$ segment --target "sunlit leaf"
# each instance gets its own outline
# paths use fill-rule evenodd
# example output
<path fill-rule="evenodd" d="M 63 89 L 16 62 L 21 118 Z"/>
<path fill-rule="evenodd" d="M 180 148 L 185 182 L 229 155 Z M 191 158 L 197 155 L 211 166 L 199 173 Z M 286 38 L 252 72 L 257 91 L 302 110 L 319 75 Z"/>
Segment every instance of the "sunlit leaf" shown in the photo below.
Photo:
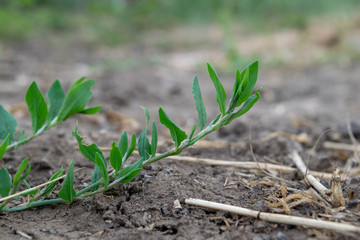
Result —
<path fill-rule="evenodd" d="M 3 156 L 6 151 L 6 147 L 7 148 L 10 136 L 11 135 L 8 135 L 3 143 L 1 144 L 0 149 L 0 160 L 1 160 Z"/>
<path fill-rule="evenodd" d="M 56 181 L 52 183 L 47 185 L 40 191 L 39 198 L 45 196 L 49 194 L 53 191 L 56 186 L 58 182 L 59 181 Z M 64 170 L 62 167 L 59 171 L 54 174 L 53 175 L 48 181 L 49 182 L 60 177 L 61 177 L 62 173 L 63 175 Z"/>
<path fill-rule="evenodd" d="M 209 75 L 215 87 L 216 91 L 216 100 L 219 106 L 220 111 L 222 115 L 225 115 L 226 101 L 226 93 L 222 84 L 221 83 L 217 73 L 216 72 L 210 64 L 208 62 L 208 69 Z"/>
<path fill-rule="evenodd" d="M 186 133 L 177 126 L 170 118 L 160 106 L 159 111 L 159 118 L 161 123 L 167 127 L 170 131 L 171 136 L 175 143 L 175 147 L 178 148 L 183 140 L 185 140 L 187 137 Z"/>
<path fill-rule="evenodd" d="M 14 141 L 14 136 L 16 131 L 17 123 L 16 118 L 15 120 L 14 116 L 4 109 L 2 105 L 0 105 L 0 142 L 3 142 L 8 136 L 9 134 L 9 142 L 7 143 L 10 143 Z"/>
<path fill-rule="evenodd" d="M 50 122 L 56 117 L 63 103 L 65 98 L 65 94 L 63 89 L 59 81 L 60 80 L 56 80 L 49 89 L 46 94 L 47 99 L 49 103 L 49 112 L 47 117 L 47 121 Z"/>
<path fill-rule="evenodd" d="M 119 140 L 119 144 L 118 144 L 120 152 L 121 152 L 121 156 L 125 156 L 126 153 L 128 148 L 128 137 L 126 131 L 124 131 Z"/>
<path fill-rule="evenodd" d="M 200 130 L 202 130 L 204 127 L 206 123 L 207 117 L 205 106 L 203 100 L 200 89 L 197 76 L 195 76 L 192 87 L 192 93 L 195 101 L 197 113 L 198 113 L 199 125 Z"/>
<path fill-rule="evenodd" d="M 238 111 L 232 114 L 230 118 L 228 118 L 227 122 L 224 124 L 229 124 L 230 122 L 244 114 L 249 111 L 252 107 L 258 100 L 260 98 L 259 89 L 249 98 L 248 99 Z"/>
<path fill-rule="evenodd" d="M 77 124 L 75 128 L 72 133 L 72 134 L 76 139 L 78 143 L 80 152 L 87 158 L 91 161 L 95 163 L 95 156 L 97 152 L 104 160 L 104 156 L 102 152 L 98 146 L 94 143 L 90 144 L 92 145 L 88 145 L 82 144 L 82 142 L 84 137 L 81 137 L 78 133 L 78 126 Z"/>
<path fill-rule="evenodd" d="M 20 142 L 26 139 L 25 131 L 23 130 L 19 133 L 17 141 Z"/>
<path fill-rule="evenodd" d="M 79 81 L 75 82 L 66 95 L 65 99 L 61 108 L 59 111 L 58 117 L 58 121 L 62 121 L 65 120 L 72 115 L 79 112 L 83 111 L 90 100 L 92 96 L 91 87 L 95 84 L 95 80 L 80 81 L 78 80 Z"/>
<path fill-rule="evenodd" d="M 98 105 L 96 106 L 90 107 L 79 112 L 79 113 L 84 114 L 95 114 L 99 112 L 102 108 L 103 107 Z"/>
<path fill-rule="evenodd" d="M 136 136 L 134 133 L 131 138 L 130 143 L 127 150 L 126 154 L 124 158 L 123 163 L 123 165 L 126 160 L 127 160 L 134 150 L 136 146 Z"/>
<path fill-rule="evenodd" d="M 28 195 L 32 195 L 36 194 L 39 190 L 40 189 L 31 189 L 33 190 L 29 190 L 27 191 L 22 193 L 21 196 Z"/>
<path fill-rule="evenodd" d="M 237 103 L 237 107 L 247 100 L 248 100 L 251 95 L 253 90 L 254 90 L 257 80 L 258 76 L 258 61 L 255 61 L 247 67 L 247 68 L 243 71 L 248 71 L 247 73 L 245 72 L 244 79 L 243 81 L 247 81 L 246 87 L 243 90 L 242 88 L 241 94 L 239 98 Z M 245 87 L 245 83 L 243 83 L 244 85 Z"/>
<path fill-rule="evenodd" d="M 25 171 L 28 163 L 28 158 L 25 158 L 21 163 L 18 168 L 15 175 L 14 174 L 13 183 L 14 187 L 16 185 L 20 182 L 21 178 L 21 174 Z"/>
<path fill-rule="evenodd" d="M 125 177 L 124 178 L 121 182 L 123 184 L 130 182 L 140 173 L 142 169 L 140 168 L 138 169 L 133 170 Z"/>
<path fill-rule="evenodd" d="M 112 143 L 112 148 L 110 152 L 110 163 L 112 167 L 113 167 L 116 172 L 119 171 L 122 165 L 122 159 L 123 157 L 118 147 L 117 147 L 115 142 Z"/>
<path fill-rule="evenodd" d="M 195 124 L 192 129 L 191 134 L 190 132 L 189 139 L 191 139 L 192 138 L 195 132 L 198 125 L 196 124 Z"/>
<path fill-rule="evenodd" d="M 9 195 L 11 188 L 12 184 L 11 183 L 11 179 L 10 175 L 7 170 L 8 169 L 2 168 L 0 170 L 0 193 L 1 197 L 5 197 Z"/>
<path fill-rule="evenodd" d="M 147 128 L 150 118 L 149 112 L 147 108 L 143 106 L 140 106 L 143 108 L 146 118 L 146 126 Z"/>
<path fill-rule="evenodd" d="M 48 113 L 48 110 L 47 105 L 45 99 L 38 86 L 36 82 L 34 81 L 29 87 L 25 95 L 25 100 L 27 104 L 29 111 L 31 119 L 33 131 L 33 135 L 34 134 L 43 126 L 46 121 Z"/>
<path fill-rule="evenodd" d="M 95 166 L 95 167 L 91 176 L 91 184 L 97 183 L 101 178 L 102 177 L 100 168 L 96 165 Z M 93 190 L 97 190 L 99 186 L 95 186 L 93 189 Z"/>
<path fill-rule="evenodd" d="M 66 201 L 67 203 L 71 203 L 76 194 L 76 192 L 73 186 L 74 182 L 74 165 L 72 160 L 71 162 L 68 169 L 67 174 L 64 180 L 61 188 L 59 192 L 58 191 L 58 196 L 62 199 Z"/>
<path fill-rule="evenodd" d="M 96 165 L 99 167 L 101 174 L 104 180 L 104 185 L 106 190 L 109 180 L 109 178 L 107 170 L 107 164 L 105 160 L 98 154 L 100 153 L 96 153 L 95 160 Z"/>
<path fill-rule="evenodd" d="M 134 163 L 128 166 L 123 169 L 116 175 L 117 179 L 122 178 L 120 179 L 124 179 L 134 170 L 141 168 L 143 162 L 143 158 L 140 159 Z"/>
<path fill-rule="evenodd" d="M 152 124 L 152 129 L 151 146 L 151 155 L 153 158 L 156 154 L 157 147 L 158 135 L 156 125 L 154 121 Z"/>
<path fill-rule="evenodd" d="M 138 147 L 139 155 L 145 159 L 148 159 L 151 155 L 151 145 L 150 145 L 148 137 L 146 135 L 146 129 L 145 127 L 139 137 L 138 142 Z"/>

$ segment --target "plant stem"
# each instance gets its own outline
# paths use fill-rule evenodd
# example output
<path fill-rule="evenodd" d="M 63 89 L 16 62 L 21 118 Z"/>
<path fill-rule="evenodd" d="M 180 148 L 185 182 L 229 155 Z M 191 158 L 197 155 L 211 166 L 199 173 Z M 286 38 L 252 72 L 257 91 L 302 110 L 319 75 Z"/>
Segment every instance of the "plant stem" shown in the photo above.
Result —
<path fill-rule="evenodd" d="M 59 198 L 55 199 L 45 200 L 29 203 L 23 206 L 19 207 L 7 208 L 1 209 L 2 212 L 10 212 L 21 211 L 32 207 L 36 207 L 40 206 L 56 204 L 61 203 L 65 203 L 65 201 Z"/>
<path fill-rule="evenodd" d="M 57 117 L 55 117 L 51 122 L 45 125 L 39 129 L 36 133 L 29 137 L 22 140 L 23 141 L 15 142 L 13 143 L 8 146 L 7 145 L 6 152 L 8 152 L 15 149 L 15 148 L 24 144 L 30 141 L 36 137 L 42 134 L 53 127 L 59 124 L 58 120 L 57 122 Z"/>
<path fill-rule="evenodd" d="M 204 129 L 197 134 L 197 135 L 190 139 L 188 139 L 181 143 L 179 147 L 178 148 L 174 148 L 167 152 L 158 155 L 147 160 L 143 162 L 142 166 L 145 166 L 160 160 L 169 156 L 176 155 L 180 154 L 183 150 L 194 144 L 199 140 L 209 134 L 215 131 L 225 124 L 224 123 L 227 119 L 228 115 L 223 116 L 225 117 L 222 116 L 216 121 L 209 124 L 209 126 Z"/>

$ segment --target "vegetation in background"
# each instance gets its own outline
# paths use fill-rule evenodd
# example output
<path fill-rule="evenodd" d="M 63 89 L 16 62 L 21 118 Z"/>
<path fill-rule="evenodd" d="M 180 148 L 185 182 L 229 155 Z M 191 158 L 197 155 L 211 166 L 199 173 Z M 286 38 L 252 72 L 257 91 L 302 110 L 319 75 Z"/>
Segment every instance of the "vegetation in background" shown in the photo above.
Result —
<path fill-rule="evenodd" d="M 15 41 L 24 40 L 34 36 L 39 37 L 43 36 L 50 32 L 59 33 L 69 33 L 78 34 L 80 38 L 86 42 L 99 42 L 107 44 L 116 44 L 133 39 L 140 30 L 159 28 L 170 28 L 178 25 L 219 23 L 224 26 L 230 22 L 236 22 L 249 29 L 260 31 L 274 30 L 274 28 L 292 27 L 305 28 L 309 17 L 324 15 L 333 15 L 346 14 L 359 8 L 360 2 L 355 0 L 344 0 L 340 2 L 336 0 L 322 0 L 314 1 L 310 0 L 296 1 L 275 0 L 271 1 L 250 0 L 236 1 L 229 0 L 221 1 L 212 0 L 206 1 L 188 1 L 134 0 L 130 1 L 120 0 L 116 1 L 112 0 L 99 1 L 95 0 L 11 0 L 6 0 L 0 3 L 0 34 L 1 40 Z"/>

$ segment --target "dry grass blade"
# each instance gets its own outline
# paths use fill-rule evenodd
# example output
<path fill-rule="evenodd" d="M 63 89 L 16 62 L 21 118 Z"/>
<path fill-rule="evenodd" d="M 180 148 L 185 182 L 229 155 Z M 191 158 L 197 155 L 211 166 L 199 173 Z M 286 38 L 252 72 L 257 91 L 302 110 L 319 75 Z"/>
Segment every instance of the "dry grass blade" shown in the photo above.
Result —
<path fill-rule="evenodd" d="M 223 211 L 225 211 L 241 215 L 246 216 L 257 218 L 261 220 L 266 221 L 284 224 L 294 225 L 313 228 L 323 229 L 335 231 L 346 232 L 353 232 L 360 233 L 360 226 L 352 225 L 348 223 L 340 223 L 321 220 L 315 219 L 311 219 L 300 217 L 284 215 L 280 214 L 268 213 L 257 211 L 235 206 L 213 202 L 208 201 L 199 199 L 194 199 L 190 198 L 185 200 L 186 204 L 198 206 Z"/>
<path fill-rule="evenodd" d="M 265 137 L 261 139 L 260 138 L 260 142 L 265 142 L 277 137 L 282 136 L 280 137 L 285 137 L 292 140 L 296 141 L 303 144 L 309 144 L 311 141 L 310 137 L 305 133 L 302 133 L 298 135 L 287 133 L 288 132 L 276 131 L 278 132 L 274 132 Z"/>
<path fill-rule="evenodd" d="M 341 178 L 338 169 L 334 171 L 334 172 L 331 179 L 331 190 L 327 188 L 323 185 L 313 176 L 309 173 L 308 174 L 307 169 L 304 163 L 299 154 L 295 151 L 293 151 L 291 155 L 293 161 L 304 176 L 306 182 L 319 192 L 319 193 L 327 202 L 331 204 L 332 207 L 338 207 L 345 206 L 345 201 L 343 197 L 342 190 L 340 182 L 341 182 Z"/>
<path fill-rule="evenodd" d="M 196 163 L 208 165 L 219 166 L 239 168 L 246 169 L 260 170 L 262 169 L 267 170 L 276 171 L 280 173 L 291 173 L 297 170 L 296 168 L 274 164 L 255 162 L 236 162 L 232 161 L 218 160 L 203 158 L 199 158 L 184 156 L 171 156 L 167 158 L 170 159 L 180 161 Z M 312 171 L 310 172 L 315 176 L 326 180 L 330 180 L 332 178 L 332 174 L 328 173 Z"/>
<path fill-rule="evenodd" d="M 326 140 L 323 144 L 324 148 L 338 150 L 355 151 L 360 152 L 360 149 L 358 145 L 354 144 L 349 144 L 339 143 L 327 141 Z"/>

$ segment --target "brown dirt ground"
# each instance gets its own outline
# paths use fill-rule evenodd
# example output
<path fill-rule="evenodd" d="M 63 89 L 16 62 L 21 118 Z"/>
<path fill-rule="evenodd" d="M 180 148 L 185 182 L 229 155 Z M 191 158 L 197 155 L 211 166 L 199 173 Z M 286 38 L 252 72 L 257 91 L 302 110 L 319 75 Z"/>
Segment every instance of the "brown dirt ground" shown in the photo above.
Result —
<path fill-rule="evenodd" d="M 59 205 L 36 208 L 20 212 L 0 215 L 0 239 L 25 239 L 18 232 L 23 232 L 35 239 L 254 239 L 357 239 L 354 235 L 267 222 L 224 212 L 186 205 L 185 198 L 198 198 L 245 207 L 250 209 L 271 212 L 264 197 L 276 196 L 280 182 L 258 171 L 210 166 L 165 159 L 148 167 L 132 182 L 93 197 L 67 205 Z M 96 116 L 76 116 L 22 147 L 5 155 L 2 164 L 13 174 L 20 161 L 28 155 L 33 169 L 28 181 L 33 185 L 42 183 L 62 166 L 66 167 L 69 159 L 74 159 L 76 168 L 86 167 L 76 174 L 76 189 L 80 188 L 86 182 L 93 167 L 75 148 L 77 143 L 70 134 L 78 120 L 81 135 L 87 136 L 87 142 L 95 142 L 101 146 L 110 146 L 112 141 L 117 141 L 123 130 L 139 133 L 145 121 L 140 105 L 147 106 L 153 119 L 157 121 L 157 108 L 161 105 L 177 123 L 189 132 L 197 117 L 191 94 L 191 84 L 197 69 L 176 68 L 169 64 L 157 64 L 146 62 L 154 51 L 148 51 L 146 46 L 136 45 L 129 47 L 126 51 L 113 49 L 96 49 L 76 45 L 66 49 L 51 44 L 34 41 L 21 46 L 8 44 L 3 46 L 3 52 L 0 64 L 0 102 L 14 113 L 19 123 L 19 129 L 31 129 L 23 98 L 27 86 L 35 79 L 45 92 L 53 80 L 59 77 L 66 90 L 76 78 L 86 75 L 97 80 L 92 103 L 104 105 L 104 110 Z M 354 122 L 354 134 L 360 136 L 359 120 L 360 86 L 359 82 L 360 70 L 357 64 L 338 65 L 267 70 L 260 69 L 259 84 L 265 84 L 261 99 L 247 115 L 237 120 L 205 139 L 246 143 L 241 146 L 228 145 L 220 148 L 194 147 L 185 151 L 181 155 L 232 161 L 253 161 L 248 142 L 250 131 L 255 155 L 259 162 L 273 162 L 288 166 L 294 166 L 288 155 L 295 148 L 305 159 L 322 132 L 327 129 L 334 129 L 321 138 L 314 155 L 310 158 L 309 167 L 313 170 L 331 172 L 336 167 L 343 168 L 347 159 L 352 156 L 352 152 L 327 150 L 322 145 L 323 140 L 333 140 L 346 143 L 350 142 L 346 129 L 347 118 Z M 218 112 L 213 86 L 204 70 L 204 62 L 198 75 L 209 118 Z M 292 215 L 330 220 L 335 218 L 325 216 L 325 209 L 307 204 L 302 204 L 290 210 Z M 276 131 L 283 131 L 295 134 L 306 133 L 312 141 L 302 144 L 283 137 L 279 137 L 260 143 L 262 138 Z M 349 205 L 337 215 L 337 220 L 358 223 L 360 219 L 359 206 Z M 302 190 L 307 188 L 298 173 L 277 175 L 286 180 L 286 187 Z M 355 200 L 360 198 L 359 176 L 343 182 L 345 198 L 351 189 L 355 192 Z M 230 93 L 234 77 L 221 74 L 225 88 Z M 161 142 L 169 138 L 167 131 L 159 125 Z M 116 63 L 122 62 L 117 70 L 108 66 L 107 57 Z M 268 182 L 270 187 L 260 183 L 249 187 L 249 183 L 257 180 Z M 180 201 L 181 209 L 173 208 L 176 199 Z M 164 151 L 168 145 L 162 145 L 158 151 Z M 158 58 L 169 56 L 167 52 Z M 131 58 L 141 63 L 133 63 Z"/>

